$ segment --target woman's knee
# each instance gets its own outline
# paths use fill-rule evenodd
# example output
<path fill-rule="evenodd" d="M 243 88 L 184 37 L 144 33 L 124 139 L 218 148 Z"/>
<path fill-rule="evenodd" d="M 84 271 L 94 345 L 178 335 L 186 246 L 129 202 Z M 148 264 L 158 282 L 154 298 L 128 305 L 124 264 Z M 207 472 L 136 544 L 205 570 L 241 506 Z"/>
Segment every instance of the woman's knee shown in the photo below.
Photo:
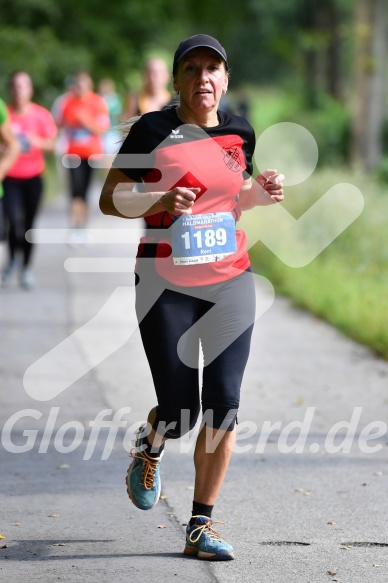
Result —
<path fill-rule="evenodd" d="M 238 406 L 231 407 L 214 405 L 210 407 L 204 407 L 203 410 L 202 425 L 206 425 L 215 429 L 221 429 L 227 431 L 232 431 L 237 421 Z"/>
<path fill-rule="evenodd" d="M 193 429 L 197 421 L 199 413 L 199 410 L 183 409 L 178 412 L 174 415 L 170 413 L 167 415 L 163 415 L 157 407 L 157 413 L 156 418 L 152 426 L 156 433 L 169 439 L 178 439 Z"/>

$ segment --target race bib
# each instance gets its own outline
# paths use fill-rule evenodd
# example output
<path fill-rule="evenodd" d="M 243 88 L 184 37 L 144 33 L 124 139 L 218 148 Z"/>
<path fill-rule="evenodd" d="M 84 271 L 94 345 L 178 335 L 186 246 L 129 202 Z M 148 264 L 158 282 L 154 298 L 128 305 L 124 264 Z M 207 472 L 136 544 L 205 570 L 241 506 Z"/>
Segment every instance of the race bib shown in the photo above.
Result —
<path fill-rule="evenodd" d="M 85 128 L 71 128 L 69 132 L 69 136 L 72 141 L 80 143 L 85 142 L 86 142 L 93 136 L 92 132 L 91 132 Z"/>
<path fill-rule="evenodd" d="M 31 150 L 31 146 L 30 143 L 27 138 L 24 134 L 19 134 L 17 136 L 21 149 L 21 153 L 26 153 L 30 151 Z"/>
<path fill-rule="evenodd" d="M 235 252 L 237 248 L 236 241 L 236 229 L 235 220 L 230 212 L 222 212 L 220 213 L 215 213 L 192 215 L 188 215 L 177 217 L 173 217 L 174 222 L 170 229 L 173 261 L 175 265 L 192 265 L 209 263 L 219 261 Z"/>

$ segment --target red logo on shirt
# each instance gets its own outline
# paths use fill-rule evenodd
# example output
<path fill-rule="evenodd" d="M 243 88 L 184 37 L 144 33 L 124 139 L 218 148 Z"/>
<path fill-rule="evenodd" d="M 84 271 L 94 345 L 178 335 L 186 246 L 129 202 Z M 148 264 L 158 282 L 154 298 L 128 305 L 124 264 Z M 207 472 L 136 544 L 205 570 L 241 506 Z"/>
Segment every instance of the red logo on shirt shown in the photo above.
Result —
<path fill-rule="evenodd" d="M 222 152 L 224 155 L 224 161 L 227 167 L 233 171 L 233 172 L 237 172 L 241 170 L 241 166 L 239 149 L 236 147 L 232 148 L 222 148 Z"/>

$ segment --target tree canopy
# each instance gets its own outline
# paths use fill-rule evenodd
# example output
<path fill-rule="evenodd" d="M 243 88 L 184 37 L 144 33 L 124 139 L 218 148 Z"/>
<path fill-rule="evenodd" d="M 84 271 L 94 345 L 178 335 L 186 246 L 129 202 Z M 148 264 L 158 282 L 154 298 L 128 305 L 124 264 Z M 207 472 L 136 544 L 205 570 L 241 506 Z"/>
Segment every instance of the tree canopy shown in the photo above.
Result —
<path fill-rule="evenodd" d="M 161 54 L 171 63 L 175 48 L 182 39 L 200 32 L 216 36 L 226 48 L 231 69 L 231 89 L 241 86 L 280 86 L 300 95 L 303 113 L 323 110 L 328 103 L 332 130 L 338 135 L 341 126 L 348 151 L 350 135 L 348 110 L 353 112 L 354 159 L 366 156 L 365 151 L 376 151 L 366 166 L 374 167 L 381 156 L 382 133 L 381 129 L 385 106 L 383 92 L 386 81 L 386 25 L 388 21 L 388 5 L 386 0 L 273 0 L 246 0 L 240 3 L 217 0 L 113 0 L 97 3 L 91 0 L 0 0 L 0 31 L 1 51 L 0 72 L 0 95 L 7 97 L 7 81 L 12 71 L 24 69 L 31 74 L 35 88 L 35 99 L 48 107 L 62 91 L 66 78 L 78 69 L 88 69 L 96 81 L 104 77 L 112 78 L 122 93 L 134 89 L 144 60 L 151 54 Z"/>
<path fill-rule="evenodd" d="M 64 79 L 76 69 L 83 68 L 90 69 L 94 77 L 111 76 L 123 87 L 130 82 L 134 71 L 139 70 L 142 61 L 149 52 L 162 51 L 171 59 L 176 46 L 183 38 L 202 31 L 218 37 L 227 49 L 232 70 L 232 83 L 273 83 L 297 73 L 303 74 L 304 60 L 308 52 L 324 51 L 330 44 L 330 35 L 325 27 L 324 10 L 317 0 L 272 0 L 270 4 L 264 0 L 250 0 L 238 3 L 226 3 L 219 0 L 167 0 L 133 0 L 126 2 L 119 0 L 99 3 L 89 0 L 0 0 L 0 30 L 2 53 L 0 68 L 0 91 L 4 93 L 7 78 L 12 71 L 25 68 L 32 74 L 37 93 L 45 102 L 49 102 L 54 93 L 62 88 Z M 333 5 L 341 25 L 342 16 L 349 13 L 352 0 L 330 0 L 325 5 Z"/>

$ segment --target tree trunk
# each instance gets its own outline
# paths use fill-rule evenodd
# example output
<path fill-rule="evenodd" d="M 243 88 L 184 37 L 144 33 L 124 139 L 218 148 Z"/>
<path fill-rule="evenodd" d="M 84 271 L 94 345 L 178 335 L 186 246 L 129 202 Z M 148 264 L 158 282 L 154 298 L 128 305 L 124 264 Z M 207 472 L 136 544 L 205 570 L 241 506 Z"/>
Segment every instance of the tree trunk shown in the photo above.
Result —
<path fill-rule="evenodd" d="M 327 0 L 322 9 L 324 12 L 324 24 L 329 37 L 329 43 L 327 48 L 326 71 L 326 80 L 328 93 L 337 99 L 341 99 L 341 41 L 339 32 L 340 24 L 340 17 L 336 0 Z"/>
<path fill-rule="evenodd" d="M 305 38 L 305 46 L 303 51 L 304 61 L 304 86 L 305 104 L 308 109 L 315 109 L 318 105 L 319 75 L 319 57 L 317 48 L 315 45 L 315 36 L 319 30 L 318 19 L 319 13 L 316 0 L 301 0 L 300 11 L 300 21 L 302 34 Z"/>
<path fill-rule="evenodd" d="M 388 8 L 385 0 L 358 0 L 356 11 L 356 40 L 354 109 L 352 133 L 352 149 L 351 154 L 352 162 L 368 171 L 376 167 L 380 160 L 382 153 L 382 136 L 385 111 L 386 60 L 387 52 L 387 16 Z"/>

